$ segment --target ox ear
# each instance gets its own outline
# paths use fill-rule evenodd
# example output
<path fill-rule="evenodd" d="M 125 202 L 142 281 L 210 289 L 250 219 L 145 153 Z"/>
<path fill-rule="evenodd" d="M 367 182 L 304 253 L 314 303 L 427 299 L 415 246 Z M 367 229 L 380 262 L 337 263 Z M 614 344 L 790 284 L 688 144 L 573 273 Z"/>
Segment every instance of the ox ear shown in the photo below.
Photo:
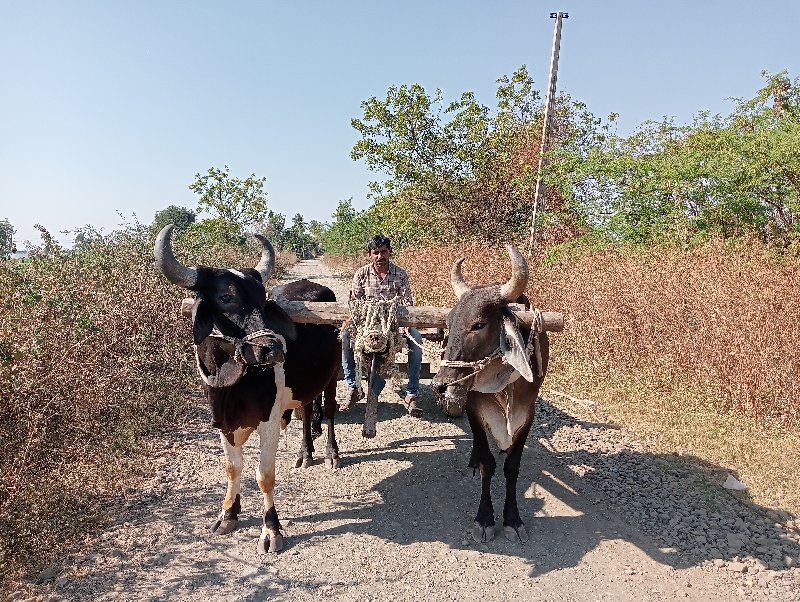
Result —
<path fill-rule="evenodd" d="M 284 310 L 273 300 L 267 300 L 264 307 L 264 314 L 266 325 L 272 331 L 283 336 L 286 340 L 295 340 L 297 337 L 297 329 L 295 324 Z"/>
<path fill-rule="evenodd" d="M 513 320 L 505 314 L 503 317 L 503 327 L 500 334 L 500 348 L 506 362 L 511 366 L 524 378 L 529 382 L 533 382 L 534 378 L 530 365 L 530 361 L 528 356 L 525 351 L 525 343 L 519 330 Z"/>
<path fill-rule="evenodd" d="M 237 383 L 244 373 L 245 367 L 231 358 L 226 361 L 219 369 L 217 374 L 208 376 L 209 385 L 216 388 L 224 388 L 231 387 Z"/>
<path fill-rule="evenodd" d="M 211 334 L 214 326 L 213 315 L 208 305 L 204 302 L 202 298 L 198 297 L 195 301 L 192 307 L 192 316 L 194 344 L 198 345 Z"/>
<path fill-rule="evenodd" d="M 236 361 L 231 354 L 215 345 L 210 339 L 199 346 L 197 352 L 198 368 L 204 381 L 212 388 L 225 388 L 234 386 L 244 374 L 245 366 Z"/>
<path fill-rule="evenodd" d="M 519 378 L 520 374 L 510 365 L 496 359 L 490 363 L 476 375 L 470 390 L 486 393 L 498 393 L 504 389 Z"/>

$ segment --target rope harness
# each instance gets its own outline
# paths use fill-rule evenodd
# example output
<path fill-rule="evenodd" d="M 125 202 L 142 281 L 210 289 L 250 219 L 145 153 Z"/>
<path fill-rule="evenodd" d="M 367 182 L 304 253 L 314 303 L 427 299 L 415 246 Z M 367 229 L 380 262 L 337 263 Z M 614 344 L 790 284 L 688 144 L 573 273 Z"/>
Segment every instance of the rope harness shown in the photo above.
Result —
<path fill-rule="evenodd" d="M 237 363 L 246 364 L 242 355 L 242 349 L 246 346 L 263 348 L 272 346 L 270 343 L 257 343 L 252 340 L 265 336 L 273 338 L 277 335 L 271 330 L 267 329 L 263 329 L 246 334 L 243 338 L 238 338 L 222 334 L 220 331 L 214 328 L 208 338 L 213 338 L 223 340 L 235 345 L 234 359 Z"/>
<path fill-rule="evenodd" d="M 403 346 L 397 316 L 397 309 L 400 304 L 400 298 L 396 297 L 390 300 L 370 299 L 357 299 L 349 302 L 351 339 L 354 353 L 361 372 L 360 377 L 364 377 L 363 370 L 372 363 L 367 356 L 371 354 L 381 354 L 377 370 L 378 374 L 383 378 L 387 378 L 393 370 L 396 353 L 402 350 Z"/>
<path fill-rule="evenodd" d="M 254 342 L 254 340 L 260 337 L 267 336 L 274 340 L 278 340 L 283 344 L 284 352 L 286 348 L 285 341 L 273 331 L 268 329 L 263 329 L 246 334 L 244 337 L 240 338 L 224 335 L 215 326 L 207 338 L 222 340 L 234 345 L 234 353 L 233 358 L 236 363 L 244 366 L 245 370 L 253 364 L 247 364 L 243 356 L 242 351 L 245 346 L 264 348 L 273 346 L 269 343 L 262 343 Z M 198 351 L 198 345 L 194 345 L 194 350 L 198 371 L 202 379 L 207 385 L 211 384 L 201 367 L 201 362 Z"/>
<path fill-rule="evenodd" d="M 450 386 L 468 379 L 476 375 L 485 368 L 494 359 L 501 356 L 502 353 L 499 346 L 491 354 L 479 360 L 475 361 L 441 360 L 440 365 L 445 367 L 462 368 L 472 368 L 473 372 L 463 377 L 447 383 Z"/>
<path fill-rule="evenodd" d="M 537 373 L 539 377 L 543 377 L 543 370 L 540 339 L 539 335 L 543 330 L 543 318 L 540 310 L 535 309 L 535 315 L 528 338 L 525 349 L 525 354 L 530 358 L 535 357 L 537 365 Z M 446 384 L 450 386 L 466 380 L 475 376 L 484 369 L 495 359 L 502 356 L 501 348 L 498 346 L 492 353 L 479 360 L 473 361 L 445 360 L 441 360 L 440 366 L 456 368 L 471 368 L 474 372 Z M 518 326 L 518 319 L 514 316 L 515 321 Z M 505 357 L 502 362 L 506 362 Z"/>

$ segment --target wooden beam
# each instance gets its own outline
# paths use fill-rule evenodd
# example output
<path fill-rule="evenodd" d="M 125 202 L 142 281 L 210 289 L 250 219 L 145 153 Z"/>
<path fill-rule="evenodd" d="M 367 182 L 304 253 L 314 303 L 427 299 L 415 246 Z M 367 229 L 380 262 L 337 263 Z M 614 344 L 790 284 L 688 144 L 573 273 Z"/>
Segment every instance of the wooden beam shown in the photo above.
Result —
<path fill-rule="evenodd" d="M 295 323 L 310 323 L 339 325 L 349 317 L 349 308 L 347 303 L 337 302 L 314 302 L 290 301 L 280 298 L 275 300 L 289 315 Z M 404 307 L 400 306 L 398 310 L 398 322 L 400 326 L 410 326 L 418 328 L 446 328 L 446 317 L 451 309 L 428 306 L 414 306 Z M 562 332 L 564 327 L 564 315 L 559 312 L 541 312 L 543 324 L 543 330 L 551 332 Z M 518 318 L 526 325 L 530 325 L 535 318 L 535 312 L 522 309 L 512 306 Z M 184 316 L 191 317 L 191 309 L 194 299 L 183 299 L 181 307 L 181 312 Z"/>

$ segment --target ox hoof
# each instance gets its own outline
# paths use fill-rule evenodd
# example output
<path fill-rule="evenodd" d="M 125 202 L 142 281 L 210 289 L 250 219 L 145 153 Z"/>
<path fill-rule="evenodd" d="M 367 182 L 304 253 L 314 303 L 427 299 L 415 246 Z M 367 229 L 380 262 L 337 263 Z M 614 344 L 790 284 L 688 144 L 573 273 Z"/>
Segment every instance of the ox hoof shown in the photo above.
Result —
<path fill-rule="evenodd" d="M 495 533 L 495 527 L 492 525 L 484 527 L 476 522 L 472 530 L 472 535 L 476 542 L 481 543 L 485 543 L 493 540 Z"/>
<path fill-rule="evenodd" d="M 303 458 L 297 458 L 295 464 L 295 468 L 307 468 L 313 465 L 313 458 L 309 457 Z"/>
<path fill-rule="evenodd" d="M 341 468 L 341 462 L 340 458 L 336 457 L 337 458 L 325 458 L 325 466 L 330 469 L 335 470 Z"/>
<path fill-rule="evenodd" d="M 259 538 L 258 547 L 258 551 L 260 554 L 275 553 L 282 551 L 284 547 L 284 540 L 282 534 L 274 534 L 271 538 L 263 535 Z"/>
<path fill-rule="evenodd" d="M 362 429 L 362 436 L 365 438 L 375 438 L 377 433 L 376 434 L 376 429 L 373 425 L 373 427 L 368 427 L 365 425 Z"/>
<path fill-rule="evenodd" d="M 520 525 L 519 527 L 515 528 L 511 526 L 504 526 L 504 533 L 506 537 L 509 541 L 516 542 L 518 541 L 524 543 L 529 540 L 529 536 L 526 529 L 524 525 Z"/>
<path fill-rule="evenodd" d="M 230 533 L 235 530 L 238 526 L 238 519 L 228 519 L 220 518 L 211 526 L 210 531 L 215 535 L 225 535 Z"/>

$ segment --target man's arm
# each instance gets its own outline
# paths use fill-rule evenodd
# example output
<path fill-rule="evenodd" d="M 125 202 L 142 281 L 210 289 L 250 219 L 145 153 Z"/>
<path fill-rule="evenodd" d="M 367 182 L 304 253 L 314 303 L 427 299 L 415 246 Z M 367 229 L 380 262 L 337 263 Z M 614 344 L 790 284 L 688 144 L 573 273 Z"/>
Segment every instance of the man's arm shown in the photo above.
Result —
<path fill-rule="evenodd" d="M 413 306 L 413 295 L 407 274 L 404 270 L 399 273 L 400 277 L 398 283 L 398 294 L 401 298 L 405 306 Z"/>
<path fill-rule="evenodd" d="M 360 269 L 355 272 L 352 282 L 349 294 L 349 300 L 358 299 L 363 299 L 365 295 L 364 286 L 364 282 L 362 276 L 362 270 Z"/>

